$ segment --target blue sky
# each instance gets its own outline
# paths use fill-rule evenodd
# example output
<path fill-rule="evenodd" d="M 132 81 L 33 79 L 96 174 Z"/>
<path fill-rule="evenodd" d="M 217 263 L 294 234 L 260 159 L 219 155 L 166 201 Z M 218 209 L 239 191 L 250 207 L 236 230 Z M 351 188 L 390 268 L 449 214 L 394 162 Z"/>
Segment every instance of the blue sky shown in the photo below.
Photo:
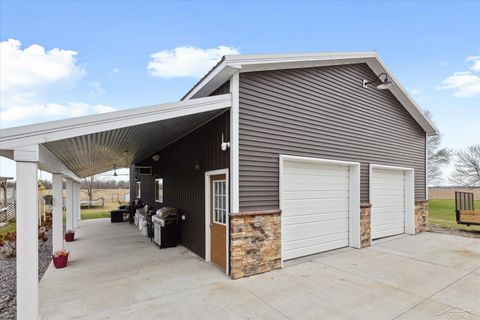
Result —
<path fill-rule="evenodd" d="M 19 59 L 20 68 L 16 63 L 7 67 L 2 57 L 2 82 L 0 123 L 3 128 L 78 115 L 142 106 L 177 100 L 193 85 L 215 56 L 224 52 L 267 53 L 376 50 L 387 65 L 422 108 L 431 111 L 443 137 L 443 143 L 450 148 L 458 149 L 479 142 L 480 104 L 480 2 L 469 1 L 437 2 L 392 1 L 292 2 L 176 2 L 128 1 L 82 2 L 2 1 L 0 15 L 0 40 L 5 46 L 8 39 L 14 39 L 19 42 L 9 42 L 10 60 Z M 30 73 L 28 66 L 38 60 L 26 59 L 28 47 L 35 44 L 45 48 L 44 67 L 27 80 L 18 70 L 26 69 L 27 77 Z M 174 49 L 193 46 L 197 51 L 186 52 L 184 58 L 193 69 L 196 63 L 202 64 L 196 72 L 176 74 L 167 68 L 173 66 L 180 53 Z M 163 61 L 162 69 L 147 69 L 153 54 L 159 52 Z M 12 164 L 4 160 L 0 164 L 0 175 L 14 175 Z M 45 68 L 50 77 L 44 77 Z M 56 54 L 48 51 L 57 48 Z"/>

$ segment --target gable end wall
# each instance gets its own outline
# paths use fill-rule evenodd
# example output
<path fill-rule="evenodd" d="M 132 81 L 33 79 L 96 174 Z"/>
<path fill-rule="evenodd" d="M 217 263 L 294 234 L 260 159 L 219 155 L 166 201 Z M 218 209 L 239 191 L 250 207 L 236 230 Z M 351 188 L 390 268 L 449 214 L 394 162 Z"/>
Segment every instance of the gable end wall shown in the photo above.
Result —
<path fill-rule="evenodd" d="M 388 90 L 366 89 L 361 86 L 362 79 L 374 79 L 375 75 L 366 64 L 349 65 L 244 73 L 240 74 L 240 115 L 239 124 L 240 142 L 239 149 L 240 211 L 265 210 L 279 208 L 279 154 L 283 154 L 358 162 L 361 162 L 361 202 L 369 202 L 369 163 L 415 168 L 415 197 L 416 201 L 425 200 L 425 149 L 426 137 L 425 132 L 398 101 Z"/>

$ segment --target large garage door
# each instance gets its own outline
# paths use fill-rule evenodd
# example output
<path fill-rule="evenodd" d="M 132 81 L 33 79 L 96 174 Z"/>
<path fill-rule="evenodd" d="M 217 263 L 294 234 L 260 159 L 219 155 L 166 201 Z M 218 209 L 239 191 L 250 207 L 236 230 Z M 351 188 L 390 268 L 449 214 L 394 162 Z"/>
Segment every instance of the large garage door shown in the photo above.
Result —
<path fill-rule="evenodd" d="M 371 212 L 371 225 L 372 239 L 375 239 L 400 234 L 405 232 L 405 171 L 400 170 L 382 169 L 372 168 L 371 195 L 371 201 L 372 205 Z"/>
<path fill-rule="evenodd" d="M 286 260 L 333 249 L 349 246 L 349 167 L 345 165 L 326 164 L 294 161 L 283 161 L 282 194 L 282 258 Z"/>

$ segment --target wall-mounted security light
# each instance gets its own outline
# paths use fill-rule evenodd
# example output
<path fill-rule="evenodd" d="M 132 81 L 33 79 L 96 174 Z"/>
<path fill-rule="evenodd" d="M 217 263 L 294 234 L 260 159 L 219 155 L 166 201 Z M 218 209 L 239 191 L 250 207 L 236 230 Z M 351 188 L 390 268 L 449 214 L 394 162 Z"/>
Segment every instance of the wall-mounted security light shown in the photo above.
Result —
<path fill-rule="evenodd" d="M 160 158 L 160 155 L 156 154 L 152 156 L 153 161 L 157 162 Z"/>
<path fill-rule="evenodd" d="M 377 89 L 383 90 L 391 88 L 393 86 L 393 82 L 392 82 L 388 79 L 388 75 L 386 73 L 382 73 L 378 75 L 374 80 L 370 81 L 364 79 L 362 83 L 363 88 L 367 88 L 372 84 L 379 83 L 376 86 Z M 385 79 L 381 80 L 381 78 L 383 75 Z"/>
<path fill-rule="evenodd" d="M 229 148 L 230 146 L 230 142 L 225 142 L 224 140 L 224 136 L 222 132 L 222 138 L 221 149 L 222 151 L 226 151 L 228 147 Z"/>

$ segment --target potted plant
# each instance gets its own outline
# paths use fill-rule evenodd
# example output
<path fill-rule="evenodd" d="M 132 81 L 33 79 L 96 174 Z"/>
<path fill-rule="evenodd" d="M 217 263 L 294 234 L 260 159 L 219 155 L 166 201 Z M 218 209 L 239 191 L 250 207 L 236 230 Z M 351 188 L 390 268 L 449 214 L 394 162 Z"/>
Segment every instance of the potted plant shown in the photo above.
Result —
<path fill-rule="evenodd" d="M 63 249 L 55 251 L 52 257 L 55 268 L 60 269 L 58 268 L 63 268 L 67 266 L 69 252 L 67 250 Z"/>
<path fill-rule="evenodd" d="M 65 240 L 66 242 L 70 242 L 74 240 L 75 232 L 74 230 L 67 230 L 65 234 Z"/>

